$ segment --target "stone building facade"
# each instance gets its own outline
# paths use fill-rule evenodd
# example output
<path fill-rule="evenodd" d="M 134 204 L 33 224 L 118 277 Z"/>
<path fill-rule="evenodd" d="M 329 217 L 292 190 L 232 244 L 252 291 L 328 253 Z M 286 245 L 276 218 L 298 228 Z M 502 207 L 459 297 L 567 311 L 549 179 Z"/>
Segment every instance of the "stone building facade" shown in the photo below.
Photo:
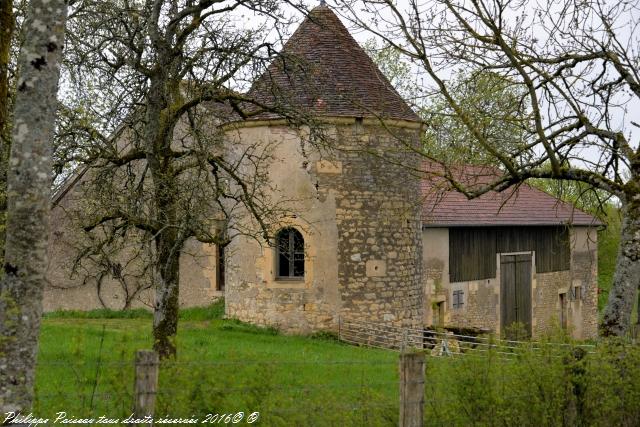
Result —
<path fill-rule="evenodd" d="M 229 244 L 226 289 L 226 311 L 228 316 L 260 324 L 277 325 L 284 329 L 307 331 L 319 329 L 335 329 L 339 318 L 391 323 L 400 326 L 419 326 L 423 316 L 420 208 L 413 200 L 419 189 L 417 179 L 411 177 L 403 166 L 393 166 L 371 154 L 371 150 L 382 152 L 393 148 L 396 140 L 371 120 L 342 119 L 329 121 L 323 127 L 338 148 L 331 151 L 331 158 L 322 158 L 319 151 L 300 152 L 300 137 L 284 125 L 266 121 L 256 126 L 238 129 L 239 142 L 255 133 L 280 139 L 276 157 L 287 160 L 271 169 L 271 177 L 278 188 L 283 188 L 284 198 L 297 199 L 295 211 L 304 213 L 282 219 L 281 229 L 292 227 L 301 232 L 304 242 L 304 275 L 300 277 L 278 277 L 276 258 L 277 245 L 240 237 Z M 395 131 L 406 133 L 408 138 L 416 139 L 418 127 L 414 122 L 394 123 Z"/>
<path fill-rule="evenodd" d="M 527 184 L 500 193 L 490 192 L 470 201 L 460 193 L 441 188 L 441 183 L 436 178 L 423 182 L 423 262 L 425 274 L 425 324 L 475 328 L 505 334 L 513 323 L 521 324 L 524 334 L 537 337 L 561 327 L 577 338 L 591 338 L 597 335 L 598 308 L 597 269 L 597 228 L 603 224 L 593 217 Z M 497 172 L 487 167 L 465 166 L 454 171 L 467 186 L 480 185 Z"/>
<path fill-rule="evenodd" d="M 82 233 L 76 220 L 78 210 L 84 210 L 85 193 L 82 185 L 86 171 L 82 171 L 62 188 L 54 199 L 50 217 L 51 227 L 47 251 L 48 255 L 47 282 L 43 298 L 43 308 L 45 312 L 60 310 L 84 310 L 102 308 L 118 310 L 130 308 L 153 308 L 155 291 L 149 278 L 144 272 L 142 266 L 147 253 L 134 242 L 123 242 L 122 251 L 118 257 L 119 264 L 124 267 L 116 274 L 101 274 L 96 266 L 89 262 L 78 262 L 79 254 L 83 247 Z M 215 246 L 203 244 L 192 239 L 187 242 L 180 258 L 180 305 L 184 307 L 204 305 L 224 296 L 219 281 L 220 266 L 217 255 L 218 250 Z M 142 259 L 136 260 L 139 255 Z"/>
<path fill-rule="evenodd" d="M 570 247 L 571 257 L 570 266 L 567 270 L 541 273 L 536 272 L 536 254 L 534 249 L 522 253 L 531 255 L 531 304 L 531 333 L 534 338 L 564 327 L 574 337 L 580 339 L 597 337 L 598 304 L 597 287 L 597 229 L 590 226 L 575 226 L 570 229 Z M 501 296 L 501 270 L 497 267 L 495 277 L 455 282 L 450 280 L 449 267 L 449 228 L 429 227 L 423 230 L 423 263 L 425 267 L 425 326 L 451 326 L 465 328 L 478 328 L 500 334 L 504 326 L 501 320 L 501 304 L 505 304 Z M 502 254 L 495 254 L 495 263 L 499 267 Z M 459 298 L 454 305 L 454 292 Z"/>
<path fill-rule="evenodd" d="M 261 142 L 272 147 L 269 177 L 274 199 L 287 204 L 288 214 L 276 219 L 269 240 L 237 236 L 224 250 L 190 240 L 180 259 L 180 304 L 184 307 L 205 305 L 224 295 L 227 316 L 296 333 L 338 328 L 340 320 L 355 320 L 399 326 L 470 326 L 502 333 L 501 253 L 493 253 L 495 275 L 476 280 L 451 280 L 451 260 L 465 255 L 450 251 L 449 238 L 451 227 L 571 225 L 570 265 L 546 272 L 536 270 L 539 248 L 520 248 L 519 253 L 530 256 L 531 331 L 534 336 L 550 329 L 553 322 L 564 322 L 578 338 L 596 334 L 597 309 L 595 219 L 569 208 L 552 197 L 522 190 L 511 211 L 509 203 L 490 193 L 476 202 L 458 198 L 452 193 L 438 194 L 436 205 L 428 190 L 434 184 L 413 173 L 422 167 L 416 152 L 422 129 L 420 121 L 328 7 L 321 6 L 314 9 L 285 46 L 281 55 L 254 85 L 249 94 L 265 104 L 282 105 L 313 117 L 314 126 L 294 127 L 275 113 L 264 113 L 225 125 L 228 147 L 240 147 Z M 74 229 L 66 214 L 83 203 L 81 172 L 57 195 L 53 209 L 49 278 L 44 300 L 44 310 L 141 307 L 153 307 L 153 286 L 142 274 L 137 280 L 135 261 L 127 272 L 134 291 L 123 286 L 123 273 L 97 279 L 86 272 L 71 273 L 75 257 Z M 530 218 L 517 207 L 522 200 L 545 206 Z M 126 253 L 135 254 L 135 246 Z"/>

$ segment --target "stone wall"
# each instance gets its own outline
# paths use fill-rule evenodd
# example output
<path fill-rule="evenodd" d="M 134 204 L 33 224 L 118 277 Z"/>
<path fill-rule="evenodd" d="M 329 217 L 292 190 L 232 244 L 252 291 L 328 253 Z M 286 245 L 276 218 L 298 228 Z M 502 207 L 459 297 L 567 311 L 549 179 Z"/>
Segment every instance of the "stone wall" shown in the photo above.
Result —
<path fill-rule="evenodd" d="M 535 334 L 543 334 L 546 332 L 552 332 L 560 327 L 560 299 L 559 295 L 566 292 L 571 282 L 571 271 L 564 271 L 560 272 L 544 273 L 535 274 L 535 285 L 532 290 L 534 299 L 532 301 L 533 317 L 532 315 L 533 330 Z M 573 319 L 570 323 L 571 327 L 575 328 L 576 326 L 574 322 L 580 319 Z"/>
<path fill-rule="evenodd" d="M 405 168 L 417 166 L 416 159 L 412 159 L 404 147 L 398 147 L 397 141 L 374 122 L 371 126 L 358 125 L 340 128 L 339 139 L 347 144 L 346 151 L 339 154 L 343 165 L 343 174 L 333 176 L 333 182 L 328 182 L 329 186 L 336 189 L 336 220 L 338 228 L 338 260 L 340 292 L 342 301 L 341 314 L 345 318 L 387 323 L 399 326 L 421 326 L 424 308 L 422 286 L 422 276 L 421 203 L 418 179 L 410 175 Z M 395 136 L 415 144 L 417 140 L 417 131 L 394 129 Z M 388 162 L 388 157 L 404 165 L 396 165 Z"/>
<path fill-rule="evenodd" d="M 142 266 L 146 260 L 142 259 L 135 260 L 137 256 L 145 257 L 133 237 L 130 242 L 123 242 L 123 253 L 115 259 L 122 268 L 115 274 L 108 274 L 100 278 L 97 273 L 97 267 L 86 259 L 74 273 L 73 266 L 83 244 L 81 227 L 77 220 L 79 211 L 85 209 L 85 197 L 83 193 L 83 175 L 79 175 L 76 182 L 70 182 L 66 191 L 57 198 L 51 212 L 51 226 L 48 250 L 47 284 L 44 291 L 43 308 L 45 312 L 57 310 L 88 310 L 101 308 L 122 309 L 127 306 L 131 308 L 153 308 L 154 293 L 149 275 L 143 274 Z M 222 296 L 222 292 L 216 289 L 216 247 L 202 244 L 193 240 L 188 240 L 180 259 L 180 307 L 204 306 L 211 303 Z"/>
<path fill-rule="evenodd" d="M 428 228 L 423 231 L 423 237 L 425 276 L 425 298 L 427 302 L 427 308 L 430 312 L 425 314 L 425 326 L 436 326 L 437 313 L 433 313 L 438 304 L 444 304 L 444 326 L 473 327 L 495 331 L 499 315 L 499 282 L 495 279 L 450 283 L 449 278 L 449 236 L 447 228 Z M 453 292 L 459 290 L 464 292 L 464 303 L 462 308 L 452 308 Z"/>
<path fill-rule="evenodd" d="M 560 326 L 560 294 L 567 294 L 566 312 L 568 329 L 575 338 L 585 339 L 597 336 L 597 233 L 595 228 L 583 227 L 571 228 L 571 270 L 546 273 L 536 273 L 534 268 L 532 274 L 532 332 L 534 337 L 538 337 Z M 432 310 L 438 303 L 445 304 L 444 324 L 450 326 L 482 328 L 500 334 L 500 268 L 496 269 L 497 273 L 495 278 L 463 282 L 450 283 L 448 270 L 449 252 L 448 228 L 428 228 L 423 231 L 425 276 L 425 295 L 428 310 Z M 460 308 L 452 308 L 453 292 L 458 290 L 464 291 L 464 305 Z M 433 312 L 425 315 L 425 325 L 434 325 Z M 579 286 L 578 297 L 574 298 L 576 286 Z M 531 261 L 535 267 L 535 252 Z M 495 260 L 499 267 L 499 253 Z"/>
<path fill-rule="evenodd" d="M 451 304 L 449 320 L 450 324 L 463 327 L 473 327 L 493 331 L 499 331 L 500 301 L 500 291 L 499 278 L 453 283 L 449 285 L 451 290 L 448 294 L 450 302 L 452 299 L 453 291 L 460 290 L 464 292 L 464 302 L 462 308 L 453 308 Z"/>
<path fill-rule="evenodd" d="M 306 332 L 319 329 L 337 328 L 339 318 L 416 326 L 422 323 L 423 307 L 419 205 L 411 203 L 419 192 L 417 180 L 410 180 L 406 169 L 378 159 L 378 155 L 392 155 L 407 161 L 406 151 L 375 122 L 342 119 L 326 125 L 323 133 L 310 144 L 305 142 L 306 136 L 276 122 L 265 122 L 259 126 L 236 129 L 238 143 L 262 140 L 275 144 L 274 161 L 269 173 L 270 179 L 279 190 L 274 196 L 290 202 L 292 214 L 281 219 L 275 228 L 293 226 L 300 231 L 305 239 L 305 277 L 300 280 L 280 280 L 275 277 L 275 250 L 265 242 L 260 243 L 248 238 L 237 238 L 229 246 L 231 264 L 227 267 L 226 312 L 228 316 L 255 323 L 275 326 L 288 331 Z M 415 142 L 418 132 L 397 127 L 393 129 Z"/>
<path fill-rule="evenodd" d="M 582 339 L 595 338 L 597 334 L 598 313 L 597 302 L 597 232 L 595 228 L 585 227 L 573 227 L 570 234 L 571 254 L 571 271 L 539 274 L 535 275 L 536 279 L 536 287 L 534 291 L 534 329 L 538 334 L 542 334 L 560 326 L 561 316 L 561 304 L 560 295 L 564 294 L 566 299 L 565 312 L 568 330 L 574 338 Z"/>

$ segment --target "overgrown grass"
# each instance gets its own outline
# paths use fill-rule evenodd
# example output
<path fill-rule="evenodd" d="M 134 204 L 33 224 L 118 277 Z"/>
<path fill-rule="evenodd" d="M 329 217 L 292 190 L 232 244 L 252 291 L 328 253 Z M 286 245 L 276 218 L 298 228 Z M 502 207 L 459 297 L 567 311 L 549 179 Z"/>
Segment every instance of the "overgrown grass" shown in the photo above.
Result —
<path fill-rule="evenodd" d="M 205 418 L 208 413 L 261 412 L 260 425 L 278 426 L 301 425 L 398 425 L 398 391 L 397 352 L 353 347 L 340 343 L 332 333 L 322 333 L 306 337 L 281 335 L 275 329 L 258 327 L 233 320 L 222 320 L 224 310 L 222 301 L 209 307 L 183 310 L 178 338 L 179 354 L 177 360 L 162 364 L 156 415 L 160 416 Z M 525 426 L 586 425 L 640 425 L 640 348 L 611 342 L 599 345 L 597 352 L 580 359 L 568 345 L 564 353 L 524 350 L 508 355 L 496 352 L 472 353 L 459 358 L 427 358 L 425 425 L 520 425 Z M 43 322 L 37 376 L 37 398 L 33 412 L 42 417 L 53 417 L 63 410 L 73 417 L 104 416 L 123 419 L 131 413 L 133 398 L 133 360 L 136 349 L 151 348 L 149 313 L 137 310 L 127 313 L 98 310 L 84 313 L 62 312 L 49 314 Z"/>
<path fill-rule="evenodd" d="M 261 412 L 260 426 L 390 426 L 398 424 L 398 354 L 390 351 L 349 346 L 341 343 L 331 334 L 319 334 L 309 337 L 281 335 L 275 330 L 217 318 L 214 307 L 190 314 L 203 320 L 185 320 L 181 322 L 178 337 L 178 358 L 161 366 L 156 416 L 204 418 L 208 413 Z M 570 344 L 553 352 L 523 349 L 510 355 L 492 351 L 468 354 L 457 358 L 427 358 L 425 425 L 573 426 L 640 425 L 640 349 L 619 343 L 610 342 L 599 345 L 596 353 L 580 359 Z M 49 317 L 43 321 L 37 375 L 37 399 L 33 412 L 40 417 L 51 417 L 61 410 L 74 417 L 105 416 L 122 419 L 130 415 L 133 401 L 133 360 L 136 349 L 151 348 L 149 318 L 115 319 Z"/>
<path fill-rule="evenodd" d="M 104 308 L 106 309 L 96 309 L 87 311 L 71 310 L 61 310 L 45 313 L 43 317 L 46 319 L 148 319 L 152 318 L 152 312 L 148 310 L 140 308 L 125 310 L 113 310 Z"/>
<path fill-rule="evenodd" d="M 523 350 L 508 358 L 503 354 L 493 351 L 480 355 L 476 354 L 454 359 L 428 359 L 426 390 L 426 425 L 453 425 L 564 426 L 640 426 L 640 406 L 637 402 L 640 397 L 640 350 L 636 347 L 614 342 L 607 342 L 600 345 L 594 354 L 583 355 L 579 350 L 568 347 L 564 354 L 543 350 L 539 351 Z"/>
<path fill-rule="evenodd" d="M 181 309 L 179 314 L 180 320 L 187 321 L 203 321 L 221 319 L 224 317 L 225 307 L 224 299 L 221 298 L 209 306 L 203 307 L 196 307 L 184 309 Z"/>

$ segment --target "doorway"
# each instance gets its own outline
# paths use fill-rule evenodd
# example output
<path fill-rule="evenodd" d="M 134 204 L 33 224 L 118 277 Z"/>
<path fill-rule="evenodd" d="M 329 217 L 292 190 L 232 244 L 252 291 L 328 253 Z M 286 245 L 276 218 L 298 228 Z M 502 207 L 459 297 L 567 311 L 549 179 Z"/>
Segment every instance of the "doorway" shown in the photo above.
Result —
<path fill-rule="evenodd" d="M 531 295 L 532 259 L 532 254 L 515 254 L 511 255 L 501 255 L 500 259 L 501 289 L 501 330 L 503 335 L 508 339 L 525 339 L 531 337 L 531 320 L 532 316 Z"/>

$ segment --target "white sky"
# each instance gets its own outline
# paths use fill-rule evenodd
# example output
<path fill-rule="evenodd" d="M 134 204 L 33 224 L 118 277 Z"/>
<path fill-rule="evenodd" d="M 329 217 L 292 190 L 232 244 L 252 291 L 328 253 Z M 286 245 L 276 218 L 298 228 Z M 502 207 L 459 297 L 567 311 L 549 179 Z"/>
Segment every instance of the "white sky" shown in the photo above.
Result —
<path fill-rule="evenodd" d="M 624 129 L 626 134 L 633 139 L 636 135 L 631 134 L 633 127 L 629 123 L 640 109 L 640 103 L 635 100 L 627 105 L 626 111 L 621 108 L 612 119 L 615 125 Z M 249 28 L 258 26 L 262 24 L 264 20 L 252 12 L 245 10 L 239 9 L 233 14 L 237 17 L 239 26 L 249 27 Z M 361 45 L 374 36 L 370 33 L 354 26 L 345 18 L 341 17 L 342 21 L 349 30 L 352 35 Z M 284 30 L 283 36 L 285 40 L 292 34 L 304 18 L 303 14 L 290 7 L 286 11 L 289 15 L 295 19 L 294 23 Z M 415 68 L 416 72 L 416 81 L 425 87 L 431 86 L 429 79 L 419 72 L 419 68 Z M 587 149 L 584 152 L 584 157 L 596 159 L 597 151 Z M 336 6 L 338 1 L 330 0 L 326 2 L 340 17 L 340 11 Z M 319 0 L 305 0 L 306 6 L 310 9 L 320 4 Z M 397 3 L 399 9 L 402 10 L 408 7 L 408 0 L 399 0 Z M 272 40 L 278 40 L 279 36 L 276 30 L 272 29 L 269 38 Z M 628 32 L 626 27 L 623 24 L 618 30 L 624 38 Z M 442 71 L 442 77 L 448 79 L 451 75 L 451 70 L 447 69 Z M 529 4 L 540 7 L 541 5 L 537 2 L 523 2 L 523 9 Z M 558 8 L 558 2 L 552 1 L 546 4 L 553 8 Z M 530 26 L 531 33 L 537 32 L 535 26 Z M 517 14 L 513 12 L 513 20 Z M 631 46 L 636 49 L 636 45 Z M 628 40 L 632 38 L 627 36 Z"/>
<path fill-rule="evenodd" d="M 535 43 L 541 50 L 545 48 L 548 41 L 546 34 L 549 27 L 549 20 L 567 18 L 561 13 L 562 6 L 566 1 L 542 1 L 530 1 L 512 2 L 514 9 L 506 13 L 507 19 L 505 26 L 515 26 L 517 16 L 524 22 L 523 27 L 528 35 L 539 40 Z M 621 94 L 609 104 L 620 103 L 619 107 L 613 108 L 609 117 L 611 129 L 622 131 L 630 142 L 633 148 L 637 148 L 640 134 L 639 129 L 631 124 L 631 121 L 640 122 L 640 117 L 636 118 L 640 109 L 640 101 L 634 96 L 626 96 Z M 631 7 L 628 12 L 617 17 L 613 30 L 637 62 L 640 68 L 639 52 L 640 48 L 640 32 L 636 26 L 640 21 L 640 4 L 631 1 Z M 588 146 L 575 151 L 573 155 L 578 155 L 588 161 L 597 161 L 600 154 L 598 149 Z M 368 24 L 373 25 L 380 29 L 393 24 L 390 14 L 383 14 L 381 19 L 377 19 L 375 24 L 371 24 L 366 15 L 358 13 L 358 17 Z M 361 30 L 356 30 L 342 17 L 343 22 L 350 28 L 352 34 L 361 44 L 373 35 Z M 421 72 L 419 65 L 416 69 L 416 81 L 424 87 L 432 86 L 431 80 Z M 575 23 L 576 28 L 586 28 L 590 25 L 597 26 L 600 22 L 585 18 L 584 22 Z M 440 77 L 447 81 L 452 75 L 456 68 L 446 68 L 439 71 Z M 398 0 L 395 4 L 399 10 L 404 11 L 409 7 L 409 0 Z M 422 12 L 427 26 L 430 13 L 435 9 L 424 8 Z M 604 0 L 604 7 L 619 5 L 617 0 Z M 538 9 L 544 11 L 549 11 L 548 15 L 538 15 L 534 13 Z M 421 8 L 427 1 L 417 1 Z M 330 1 L 329 4 L 335 7 L 336 1 Z M 596 109 L 591 110 L 594 114 L 601 110 Z M 597 68 L 593 73 L 601 71 Z M 333 8 L 340 14 L 339 10 Z"/>

